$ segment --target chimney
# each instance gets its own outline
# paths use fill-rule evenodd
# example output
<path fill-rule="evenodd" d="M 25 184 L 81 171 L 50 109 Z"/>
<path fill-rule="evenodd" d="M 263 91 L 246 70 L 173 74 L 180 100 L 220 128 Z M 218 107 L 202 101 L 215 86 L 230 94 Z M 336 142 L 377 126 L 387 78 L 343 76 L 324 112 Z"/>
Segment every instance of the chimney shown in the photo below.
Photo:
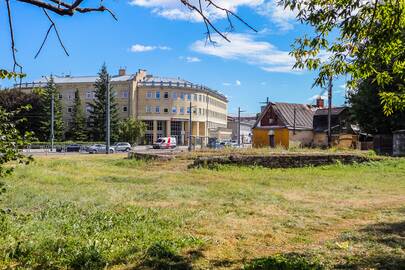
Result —
<path fill-rule="evenodd" d="M 322 108 L 320 109 L 324 108 L 324 100 L 323 98 L 319 96 L 316 100 L 316 107 L 318 108 Z"/>
<path fill-rule="evenodd" d="M 124 68 L 120 68 L 118 74 L 120 76 L 125 76 L 126 74 L 126 69 Z"/>

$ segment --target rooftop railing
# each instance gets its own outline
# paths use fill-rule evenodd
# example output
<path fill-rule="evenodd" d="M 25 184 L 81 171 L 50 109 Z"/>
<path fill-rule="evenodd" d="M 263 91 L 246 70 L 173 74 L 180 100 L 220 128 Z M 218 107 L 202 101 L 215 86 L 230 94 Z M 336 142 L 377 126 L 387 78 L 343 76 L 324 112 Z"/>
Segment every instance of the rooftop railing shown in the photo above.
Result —
<path fill-rule="evenodd" d="M 140 86 L 159 87 L 170 87 L 187 88 L 196 89 L 210 92 L 220 96 L 224 98 L 226 98 L 226 97 L 217 91 L 209 88 L 205 86 L 198 84 L 197 84 L 182 82 L 162 81 L 142 81 L 137 84 Z"/>

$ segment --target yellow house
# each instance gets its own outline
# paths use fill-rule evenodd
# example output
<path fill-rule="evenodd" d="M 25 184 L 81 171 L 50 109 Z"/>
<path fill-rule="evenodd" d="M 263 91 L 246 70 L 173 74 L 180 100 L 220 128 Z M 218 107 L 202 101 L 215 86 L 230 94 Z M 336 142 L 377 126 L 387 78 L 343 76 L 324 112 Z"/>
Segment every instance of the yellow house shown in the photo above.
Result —
<path fill-rule="evenodd" d="M 272 147 L 281 146 L 287 148 L 292 144 L 304 146 L 313 144 L 313 121 L 314 111 L 310 106 L 303 104 L 281 103 L 269 103 L 262 112 L 255 124 L 253 128 L 253 140 L 252 138 L 253 147 Z"/>

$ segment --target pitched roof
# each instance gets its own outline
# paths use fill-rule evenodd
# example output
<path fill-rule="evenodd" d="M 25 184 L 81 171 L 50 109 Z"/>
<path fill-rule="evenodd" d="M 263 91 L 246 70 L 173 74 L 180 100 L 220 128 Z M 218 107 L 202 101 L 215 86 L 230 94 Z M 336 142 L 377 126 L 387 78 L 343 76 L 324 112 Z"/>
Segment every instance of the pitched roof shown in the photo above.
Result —
<path fill-rule="evenodd" d="M 332 110 L 332 115 L 338 115 L 347 109 L 347 107 L 333 107 Z M 315 113 L 315 116 L 328 115 L 328 108 L 324 108 L 320 109 L 317 109 Z"/>
<path fill-rule="evenodd" d="M 287 128 L 294 128 L 294 113 L 295 115 L 295 129 L 313 129 L 313 119 L 314 113 L 308 106 L 304 104 L 285 103 L 277 102 L 274 103 L 269 103 L 263 111 L 253 127 L 255 127 L 259 124 L 266 113 L 272 107 L 274 111 L 277 115 L 283 122 Z"/>
<path fill-rule="evenodd" d="M 283 121 L 287 127 L 294 127 L 294 110 L 295 112 L 295 128 L 312 129 L 313 127 L 313 119 L 314 113 L 307 105 L 303 104 L 281 103 L 275 103 L 275 112 L 285 121 Z"/>

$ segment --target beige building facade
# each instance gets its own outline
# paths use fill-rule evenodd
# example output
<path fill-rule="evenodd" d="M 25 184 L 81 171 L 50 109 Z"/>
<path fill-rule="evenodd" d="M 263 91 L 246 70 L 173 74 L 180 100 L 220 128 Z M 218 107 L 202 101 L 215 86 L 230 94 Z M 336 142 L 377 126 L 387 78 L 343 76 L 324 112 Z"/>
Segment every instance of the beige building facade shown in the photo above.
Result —
<path fill-rule="evenodd" d="M 189 119 L 191 114 L 192 126 L 192 139 L 205 144 L 210 137 L 216 137 L 221 134 L 221 130 L 227 127 L 227 115 L 228 101 L 226 97 L 217 91 L 177 78 L 171 78 L 157 77 L 149 74 L 143 69 L 134 74 L 126 74 L 125 69 L 120 69 L 118 75 L 112 76 L 110 82 L 114 91 L 120 119 L 134 118 L 145 122 L 147 127 L 145 138 L 145 144 L 151 144 L 160 137 L 172 136 L 177 138 L 178 144 L 187 144 L 189 135 Z M 67 125 L 71 121 L 76 89 L 78 89 L 84 112 L 89 116 L 91 108 L 88 104 L 94 102 L 95 96 L 94 84 L 98 76 L 54 76 L 54 81 L 58 89 L 63 109 L 63 120 Z M 37 81 L 22 84 L 21 91 L 31 91 L 37 87 L 45 87 L 48 77 Z"/>

